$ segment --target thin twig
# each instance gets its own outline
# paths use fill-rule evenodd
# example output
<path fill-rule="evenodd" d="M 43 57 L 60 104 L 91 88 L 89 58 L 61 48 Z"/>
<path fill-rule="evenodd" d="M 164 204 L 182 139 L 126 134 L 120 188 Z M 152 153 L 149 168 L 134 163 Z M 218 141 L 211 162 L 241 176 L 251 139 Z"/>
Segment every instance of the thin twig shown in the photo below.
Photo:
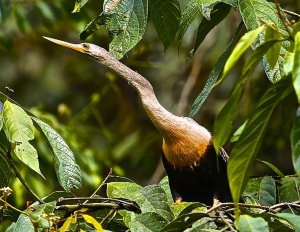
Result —
<path fill-rule="evenodd" d="M 27 190 L 32 197 L 40 203 L 43 204 L 46 203 L 36 195 L 30 188 L 27 184 L 24 179 L 19 172 L 16 167 L 14 163 L 10 154 L 9 152 L 7 155 L 7 159 L 6 159 L 13 170 L 15 174 L 22 184 Z"/>
<path fill-rule="evenodd" d="M 224 217 L 224 213 L 221 211 L 218 212 L 221 219 L 225 224 L 229 227 L 230 231 L 235 232 L 236 232 L 236 231 L 230 222 Z"/>
<path fill-rule="evenodd" d="M 294 16 L 300 18 L 300 15 L 294 12 L 284 9 L 283 8 L 283 12 L 292 16 Z"/>
<path fill-rule="evenodd" d="M 105 183 L 107 180 L 112 174 L 112 168 L 110 168 L 109 171 L 108 175 L 106 177 L 101 183 L 98 188 L 94 191 L 90 197 L 91 200 L 91 197 L 92 199 L 95 195 L 101 188 Z M 88 199 L 89 200 L 87 200 L 82 204 L 85 204 L 90 200 Z"/>
<path fill-rule="evenodd" d="M 26 213 L 25 212 L 18 209 L 13 206 L 6 201 L 1 198 L 3 197 L 0 197 L 0 201 L 4 203 L 5 205 L 18 212 L 26 215 Z"/>

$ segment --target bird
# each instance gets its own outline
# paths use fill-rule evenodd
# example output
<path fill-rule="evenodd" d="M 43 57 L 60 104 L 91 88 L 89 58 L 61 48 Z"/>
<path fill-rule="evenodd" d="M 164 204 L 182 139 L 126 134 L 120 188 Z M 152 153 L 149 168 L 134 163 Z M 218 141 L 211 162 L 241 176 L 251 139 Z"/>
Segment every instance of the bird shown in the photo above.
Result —
<path fill-rule="evenodd" d="M 169 179 L 169 184 L 172 196 L 175 203 L 186 202 L 199 202 L 210 206 L 218 204 L 218 202 L 227 202 L 232 201 L 227 175 L 227 166 L 228 156 L 222 147 L 217 155 L 214 147 L 211 133 L 205 128 L 189 117 L 177 116 L 170 112 L 161 105 L 158 100 L 151 84 L 147 79 L 121 62 L 105 49 L 94 44 L 85 42 L 83 43 L 75 44 L 48 37 L 43 37 L 54 43 L 90 56 L 99 63 L 109 68 L 118 74 L 130 84 L 137 92 L 141 100 L 143 106 L 150 119 L 162 136 L 162 161 L 167 175 Z"/>

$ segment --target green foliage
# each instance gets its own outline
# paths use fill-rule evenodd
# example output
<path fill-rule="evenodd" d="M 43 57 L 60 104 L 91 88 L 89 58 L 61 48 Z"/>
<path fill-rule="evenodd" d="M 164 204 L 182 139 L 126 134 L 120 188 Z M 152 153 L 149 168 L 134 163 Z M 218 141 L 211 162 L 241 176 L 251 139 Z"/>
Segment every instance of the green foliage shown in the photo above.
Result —
<path fill-rule="evenodd" d="M 260 231 L 265 232 L 263 231 L 267 232 L 269 231 L 268 227 L 268 223 L 262 218 L 260 217 L 254 218 L 248 215 L 242 215 L 239 220 L 237 225 L 237 229 L 238 227 L 239 231 L 248 232 Z"/>

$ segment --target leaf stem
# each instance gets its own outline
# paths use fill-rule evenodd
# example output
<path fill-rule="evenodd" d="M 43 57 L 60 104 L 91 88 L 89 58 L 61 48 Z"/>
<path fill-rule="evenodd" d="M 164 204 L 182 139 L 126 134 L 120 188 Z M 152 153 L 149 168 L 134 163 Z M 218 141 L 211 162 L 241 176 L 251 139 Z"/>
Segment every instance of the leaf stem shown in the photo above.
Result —
<path fill-rule="evenodd" d="M 5 205 L 18 212 L 23 214 L 27 215 L 25 212 L 18 209 L 10 204 L 6 201 L 1 198 L 3 197 L 0 197 L 0 201 L 4 203 Z"/>
<path fill-rule="evenodd" d="M 6 159 L 13 170 L 15 174 L 22 184 L 27 190 L 32 197 L 40 203 L 42 203 L 40 204 L 46 203 L 36 195 L 30 188 L 27 184 L 24 179 L 19 172 L 16 167 L 13 161 L 10 153 L 8 151 L 7 155 L 7 159 Z"/>

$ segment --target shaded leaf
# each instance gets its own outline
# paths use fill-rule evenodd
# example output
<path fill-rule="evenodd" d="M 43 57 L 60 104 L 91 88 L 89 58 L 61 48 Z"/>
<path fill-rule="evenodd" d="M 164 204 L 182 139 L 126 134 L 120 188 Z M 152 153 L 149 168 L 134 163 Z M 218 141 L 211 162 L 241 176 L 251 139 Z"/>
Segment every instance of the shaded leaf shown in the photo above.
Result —
<path fill-rule="evenodd" d="M 279 198 L 280 202 L 288 202 L 299 201 L 300 199 L 300 178 L 298 177 L 288 176 L 284 178 L 283 177 L 280 181 L 279 192 Z"/>
<path fill-rule="evenodd" d="M 279 102 L 283 99 L 291 92 L 290 83 L 289 79 L 278 82 L 277 84 L 271 86 L 261 98 L 256 109 L 254 113 L 250 118 L 239 139 L 233 149 L 228 163 L 228 177 L 231 191 L 234 202 L 238 202 L 241 194 L 246 184 L 254 161 L 260 148 L 268 122 L 274 109 Z"/>
<path fill-rule="evenodd" d="M 8 101 L 4 102 L 3 116 L 5 127 L 7 130 L 9 142 L 13 143 L 32 140 L 34 137 L 34 129 L 32 120 L 22 108 Z"/>
<path fill-rule="evenodd" d="M 9 181 L 14 177 L 11 171 L 11 169 L 7 161 L 0 155 L 0 188 L 6 187 L 9 186 Z"/>
<path fill-rule="evenodd" d="M 80 38 L 81 40 L 85 40 L 85 39 L 96 31 L 100 28 L 100 26 L 104 25 L 104 16 L 102 12 L 101 14 L 97 16 L 97 17 L 87 24 L 83 30 L 80 34 Z"/>
<path fill-rule="evenodd" d="M 244 232 L 269 232 L 268 225 L 268 224 L 264 219 L 260 217 L 254 218 L 248 215 L 241 215 L 238 221 L 237 228 L 238 226 L 239 231 Z"/>
<path fill-rule="evenodd" d="M 300 175 L 300 107 L 298 107 L 296 117 L 291 133 L 291 140 L 292 158 L 293 164 L 295 172 L 299 175 Z"/>
<path fill-rule="evenodd" d="M 81 185 L 81 172 L 79 167 L 76 163 L 75 158 L 73 153 L 69 147 L 60 135 L 52 128 L 47 124 L 35 117 L 31 117 L 36 123 L 39 129 L 45 136 L 52 149 L 54 157 L 56 174 L 60 184 L 66 191 L 70 191 L 73 189 L 79 188 Z"/>
<path fill-rule="evenodd" d="M 101 225 L 96 219 L 91 216 L 86 214 L 82 214 L 82 216 L 86 222 L 93 225 L 93 226 L 97 231 L 98 232 L 104 232 L 104 231 Z"/>
<path fill-rule="evenodd" d="M 143 231 L 144 232 L 152 232 L 161 231 L 168 222 L 166 219 L 157 213 L 153 212 L 146 212 L 139 215 L 136 215 L 135 219 L 130 222 L 129 225 L 130 231 L 135 232 Z"/>
<path fill-rule="evenodd" d="M 282 18 L 285 18 L 284 14 L 278 6 L 278 9 L 277 9 L 275 4 L 267 1 L 268 0 L 239 0 L 239 9 L 242 16 L 244 22 L 248 30 L 252 30 L 257 28 L 263 24 L 267 24 L 270 25 L 274 24 L 283 38 L 289 38 L 289 33 L 286 29 L 285 23 L 280 18 L 278 14 L 278 10 L 279 9 L 281 12 Z M 269 79 L 273 83 L 281 79 L 283 75 L 281 67 L 283 59 L 287 50 L 288 50 L 290 46 L 290 42 L 286 41 L 281 43 L 281 48 L 280 55 L 276 64 L 274 68 L 271 68 L 267 61 L 263 59 L 263 65 L 266 73 Z M 260 44 L 264 42 L 263 36 L 261 36 L 259 43 Z"/>
<path fill-rule="evenodd" d="M 279 213 L 277 214 L 270 214 L 272 215 L 276 218 L 283 219 L 287 221 L 293 228 L 295 232 L 300 232 L 300 216 L 288 213 Z"/>
<path fill-rule="evenodd" d="M 173 40 L 175 36 L 180 22 L 181 14 L 180 5 L 178 1 L 179 0 L 167 0 L 163 1 L 159 0 L 151 0 L 150 3 L 150 11 L 153 22 L 157 32 L 160 39 L 163 42 L 164 48 L 166 51 L 170 44 Z"/>
<path fill-rule="evenodd" d="M 39 228 L 48 229 L 50 228 L 50 225 L 48 220 L 41 216 L 40 212 L 27 211 L 27 214 L 32 222 L 33 223 L 36 225 L 38 225 Z"/>
<path fill-rule="evenodd" d="M 73 9 L 72 13 L 75 13 L 80 12 L 81 8 L 90 0 L 76 0 L 75 3 L 74 9 Z"/>
<path fill-rule="evenodd" d="M 259 201 L 261 205 L 271 206 L 276 204 L 277 193 L 275 179 L 270 176 L 264 176 L 260 184 L 259 197 Z"/>
<path fill-rule="evenodd" d="M 273 170 L 280 178 L 284 178 L 285 176 L 278 168 L 271 163 L 268 162 L 263 160 L 257 159 L 259 162 L 263 163 Z"/>
<path fill-rule="evenodd" d="M 242 196 L 243 200 L 247 203 L 254 204 L 259 204 L 259 192 L 262 179 L 262 177 L 258 177 L 260 178 L 253 178 L 249 179 L 246 185 L 245 189 L 242 194 Z"/>
<path fill-rule="evenodd" d="M 223 73 L 219 83 L 224 80 L 224 79 L 228 74 L 233 67 L 235 67 L 236 63 L 245 52 L 257 38 L 259 34 L 263 31 L 264 27 L 265 26 L 260 26 L 262 27 L 259 27 L 254 30 L 248 32 L 244 35 L 241 38 L 233 50 L 224 67 Z"/>
<path fill-rule="evenodd" d="M 109 33 L 113 38 L 109 46 L 109 50 L 115 57 L 119 59 L 123 57 L 126 53 L 138 43 L 142 37 L 145 31 L 147 22 L 148 12 L 148 0 L 124 0 L 120 1 L 112 0 L 106 0 L 103 5 L 103 13 L 105 17 L 105 25 Z"/>
<path fill-rule="evenodd" d="M 202 18 L 201 22 L 199 25 L 196 38 L 196 42 L 195 43 L 193 52 L 195 53 L 198 48 L 210 31 L 217 25 L 227 16 L 230 11 L 230 6 L 226 4 L 222 3 L 219 3 L 215 5 L 210 15 L 210 19 L 204 18 Z"/>
<path fill-rule="evenodd" d="M 36 172 L 44 178 L 44 177 L 41 172 L 39 166 L 38 154 L 36 150 L 29 142 L 25 141 L 18 143 L 15 146 L 13 150 L 13 154 L 15 154 L 23 163 Z"/>
<path fill-rule="evenodd" d="M 15 223 L 12 223 L 10 227 L 7 230 L 7 231 L 12 232 L 35 232 L 35 229 L 29 217 L 21 213 L 18 219 Z"/>
<path fill-rule="evenodd" d="M 2 129 L 0 132 L 0 152 L 3 154 L 7 154 L 11 146 L 11 145 L 8 140 L 6 136 L 4 131 Z"/>
<path fill-rule="evenodd" d="M 210 73 L 207 81 L 203 89 L 199 95 L 198 95 L 193 104 L 191 112 L 189 113 L 189 117 L 195 117 L 197 113 L 198 113 L 211 91 L 214 85 L 218 79 L 223 69 L 224 65 L 231 53 L 233 47 L 236 42 L 243 27 L 243 23 L 240 23 L 233 36 L 231 40 L 225 50 L 219 58 L 217 62 Z"/>
<path fill-rule="evenodd" d="M 159 186 L 165 191 L 167 198 L 168 203 L 170 206 L 173 202 L 174 204 L 174 202 L 171 192 L 169 184 L 168 176 L 166 176 L 159 182 Z"/>
<path fill-rule="evenodd" d="M 0 132 L 2 130 L 3 126 L 3 119 L 2 112 L 1 110 L 0 117 Z"/>
<path fill-rule="evenodd" d="M 294 54 L 294 59 L 292 73 L 293 79 L 293 83 L 296 94 L 298 99 L 298 103 L 300 103 L 300 32 L 297 32 L 295 36 Z"/>
<path fill-rule="evenodd" d="M 268 41 L 256 48 L 251 54 L 248 59 L 244 67 L 241 75 L 237 81 L 235 85 L 232 93 L 229 99 L 219 113 L 216 118 L 213 131 L 214 137 L 214 146 L 217 151 L 225 144 L 229 137 L 233 129 L 233 122 L 237 115 L 239 107 L 240 100 L 243 90 L 244 85 L 248 77 L 254 70 L 260 61 L 262 56 L 264 55 L 273 44 L 278 41 Z"/>
<path fill-rule="evenodd" d="M 279 43 L 277 43 L 273 45 L 266 54 L 266 59 L 271 69 L 273 69 L 277 63 L 280 53 L 281 48 L 281 44 Z M 265 41 L 272 40 L 279 40 L 281 39 L 281 35 L 278 30 L 271 25 L 272 26 L 270 26 L 266 28 Z"/>

